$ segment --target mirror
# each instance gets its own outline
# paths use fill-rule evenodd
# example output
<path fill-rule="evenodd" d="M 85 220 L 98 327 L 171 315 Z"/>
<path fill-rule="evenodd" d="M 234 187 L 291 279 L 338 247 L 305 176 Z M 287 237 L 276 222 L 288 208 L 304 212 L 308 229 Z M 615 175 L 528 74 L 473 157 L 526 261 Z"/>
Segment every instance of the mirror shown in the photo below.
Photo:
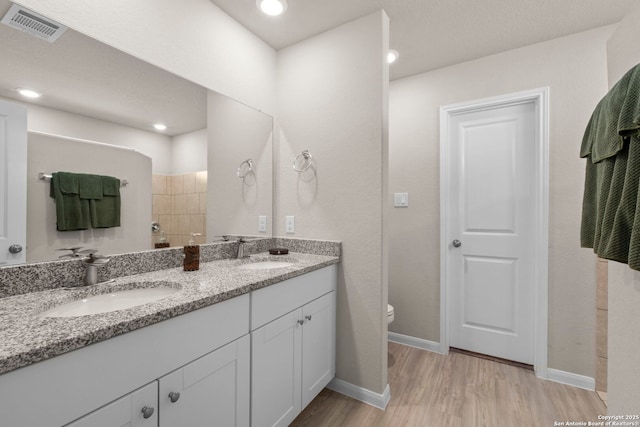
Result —
<path fill-rule="evenodd" d="M 0 98 L 27 106 L 29 124 L 27 262 L 58 259 L 62 247 L 78 246 L 97 248 L 101 253 L 110 254 L 152 249 L 160 241 L 161 230 L 170 246 L 181 246 L 187 243 L 191 232 L 206 235 L 197 239 L 198 243 L 213 241 L 218 234 L 270 235 L 270 224 L 265 232 L 258 232 L 258 215 L 272 216 L 271 189 L 272 117 L 167 72 L 70 29 L 54 42 L 50 43 L 5 25 L 0 24 Z M 57 233 L 55 229 L 55 205 L 49 194 L 49 184 L 36 178 L 40 172 L 49 174 L 60 170 L 109 175 L 128 180 L 129 184 L 121 189 L 123 217 L 121 227 Z M 254 159 L 253 182 L 237 178 L 236 173 L 240 163 L 249 158 Z M 44 95 L 35 101 L 27 101 L 14 90 L 20 86 L 39 90 Z M 12 6 L 8 0 L 0 0 L 0 17 Z M 152 125 L 161 120 L 168 128 L 162 132 L 154 130 Z M 160 230 L 154 234 L 151 229 L 152 220 L 160 224 Z M 207 102 L 214 112 L 207 112 Z"/>

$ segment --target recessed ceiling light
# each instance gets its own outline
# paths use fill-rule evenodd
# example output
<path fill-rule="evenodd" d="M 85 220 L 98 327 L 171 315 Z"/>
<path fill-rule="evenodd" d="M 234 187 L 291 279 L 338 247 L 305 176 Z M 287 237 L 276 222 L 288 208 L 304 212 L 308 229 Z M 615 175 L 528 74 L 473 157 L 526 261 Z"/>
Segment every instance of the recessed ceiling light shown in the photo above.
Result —
<path fill-rule="evenodd" d="M 18 93 L 25 97 L 32 98 L 38 98 L 42 95 L 41 94 L 33 90 L 25 88 L 18 88 L 16 89 Z"/>
<path fill-rule="evenodd" d="M 287 7 L 287 0 L 256 0 L 256 4 L 259 10 L 265 14 L 271 16 L 277 16 L 282 14 L 286 11 Z"/>
<path fill-rule="evenodd" d="M 387 56 L 387 62 L 390 64 L 394 63 L 399 57 L 399 52 L 393 49 L 389 49 Z"/>
<path fill-rule="evenodd" d="M 152 126 L 157 130 L 162 131 L 163 131 L 167 129 L 167 126 L 161 123 L 157 123 Z"/>

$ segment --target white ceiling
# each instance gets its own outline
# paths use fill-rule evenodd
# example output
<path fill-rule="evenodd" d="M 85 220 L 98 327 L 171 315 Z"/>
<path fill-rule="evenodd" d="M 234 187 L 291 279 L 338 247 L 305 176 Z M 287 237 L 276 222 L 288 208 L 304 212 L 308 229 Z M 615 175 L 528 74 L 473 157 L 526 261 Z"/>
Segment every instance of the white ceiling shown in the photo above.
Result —
<path fill-rule="evenodd" d="M 384 9 L 390 18 L 390 47 L 400 52 L 400 60 L 391 67 L 391 80 L 443 67 L 602 26 L 619 22 L 625 14 L 630 11 L 636 0 L 288 0 L 288 8 L 285 14 L 275 18 L 262 15 L 257 9 L 255 0 L 210 0 L 275 49 L 279 49 L 380 9 Z"/>
<path fill-rule="evenodd" d="M 32 103 L 145 130 L 153 131 L 152 123 L 164 122 L 169 128 L 163 134 L 176 135 L 206 127 L 206 89 L 158 68 L 84 35 L 69 29 L 53 44 L 0 23 L 0 96 L 25 101 L 14 90 L 18 87 L 27 87 L 43 92 L 43 96 Z M 7 0 L 0 0 L 0 17 L 4 16 L 12 4 Z"/>

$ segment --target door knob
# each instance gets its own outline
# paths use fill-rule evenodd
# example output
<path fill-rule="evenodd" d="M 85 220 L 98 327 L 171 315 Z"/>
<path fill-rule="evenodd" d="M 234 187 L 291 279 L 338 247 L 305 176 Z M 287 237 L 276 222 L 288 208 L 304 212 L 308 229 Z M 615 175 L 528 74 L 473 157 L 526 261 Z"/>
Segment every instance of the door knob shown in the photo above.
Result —
<path fill-rule="evenodd" d="M 18 244 L 14 244 L 9 247 L 9 252 L 13 254 L 15 254 L 20 253 L 23 249 L 21 245 Z"/>
<path fill-rule="evenodd" d="M 454 239 L 452 243 L 453 247 L 457 248 L 461 247 L 462 243 L 462 242 L 456 239 L 455 241 Z"/>

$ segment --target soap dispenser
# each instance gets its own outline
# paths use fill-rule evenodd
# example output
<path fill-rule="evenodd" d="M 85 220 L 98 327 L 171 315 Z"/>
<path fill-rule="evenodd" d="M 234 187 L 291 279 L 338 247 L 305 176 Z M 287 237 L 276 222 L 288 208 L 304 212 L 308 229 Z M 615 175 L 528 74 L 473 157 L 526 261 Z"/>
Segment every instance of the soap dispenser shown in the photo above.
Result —
<path fill-rule="evenodd" d="M 195 237 L 201 235 L 201 233 L 191 233 L 191 238 L 186 246 L 184 246 L 184 257 L 183 266 L 184 271 L 194 271 L 199 269 L 200 247 L 195 241 Z"/>

